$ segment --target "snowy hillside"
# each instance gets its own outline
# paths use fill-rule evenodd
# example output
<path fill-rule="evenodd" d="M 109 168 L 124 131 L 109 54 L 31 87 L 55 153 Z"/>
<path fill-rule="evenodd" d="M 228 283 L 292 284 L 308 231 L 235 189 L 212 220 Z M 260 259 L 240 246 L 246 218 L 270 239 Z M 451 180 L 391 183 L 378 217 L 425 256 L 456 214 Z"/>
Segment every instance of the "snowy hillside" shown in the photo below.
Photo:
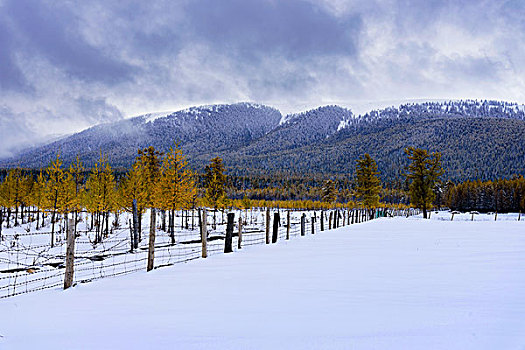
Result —
<path fill-rule="evenodd" d="M 227 152 L 247 145 L 276 127 L 282 117 L 279 111 L 273 108 L 249 103 L 238 103 L 229 105 L 218 105 L 194 107 L 176 112 L 151 113 L 107 124 L 98 125 L 53 143 L 26 151 L 16 158 L 4 161 L 4 165 L 20 165 L 26 167 L 40 167 L 45 166 L 60 153 L 62 159 L 66 165 L 73 161 L 78 154 L 87 166 L 92 166 L 100 157 L 101 153 L 105 154 L 113 166 L 129 166 L 135 158 L 138 148 L 152 146 L 165 152 L 176 143 L 180 144 L 189 156 L 201 156 L 208 161 L 208 153 L 220 151 Z"/>
<path fill-rule="evenodd" d="M 79 285 L 67 291 L 52 290 L 6 299 L 0 302 L 0 319 L 0 349 L 110 348 L 140 349 L 153 348 L 202 349 L 457 349 L 522 349 L 525 345 L 525 306 L 523 299 L 525 288 L 525 222 L 516 220 L 516 216 L 506 216 L 503 221 L 448 221 L 446 213 L 429 220 L 397 218 L 375 220 L 268 246 L 247 247 L 237 252 L 156 270 Z"/>
<path fill-rule="evenodd" d="M 59 152 L 66 166 L 79 155 L 86 166 L 92 166 L 100 157 L 101 153 L 105 154 L 113 167 L 130 167 L 139 147 L 153 146 L 163 152 L 176 143 L 180 144 L 193 168 L 201 171 L 212 157 L 221 156 L 229 173 L 241 176 L 264 173 L 268 175 L 284 172 L 335 175 L 351 175 L 355 169 L 355 160 L 367 152 L 378 162 L 383 182 L 398 182 L 406 163 L 404 148 L 411 146 L 441 152 L 447 178 L 453 180 L 508 178 L 518 174 L 525 175 L 525 111 L 520 104 L 498 101 L 457 100 L 453 101 L 429 101 L 397 105 L 357 115 L 349 109 L 333 105 L 284 116 L 276 109 L 259 104 L 245 103 L 193 107 L 175 112 L 155 113 L 97 126 L 45 146 L 34 148 L 8 160 L 0 161 L 0 167 L 22 166 L 27 167 L 45 167 Z"/>

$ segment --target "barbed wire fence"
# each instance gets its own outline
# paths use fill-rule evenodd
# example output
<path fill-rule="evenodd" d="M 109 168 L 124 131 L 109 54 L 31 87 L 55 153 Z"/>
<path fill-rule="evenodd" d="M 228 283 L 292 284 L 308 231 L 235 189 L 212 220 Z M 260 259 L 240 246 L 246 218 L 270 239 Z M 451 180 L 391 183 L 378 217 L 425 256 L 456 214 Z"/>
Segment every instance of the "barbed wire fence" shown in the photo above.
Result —
<path fill-rule="evenodd" d="M 64 283 L 66 252 L 66 240 L 62 232 L 56 233 L 56 244 L 52 248 L 49 240 L 50 232 L 3 234 L 0 244 L 0 266 L 7 267 L 0 271 L 0 299 L 43 290 L 62 287 Z M 389 212 L 383 209 L 369 211 L 360 209 L 312 210 L 313 211 L 274 209 L 267 211 L 259 209 L 254 223 L 252 211 L 249 223 L 247 212 L 235 211 L 235 215 L 241 215 L 241 248 L 295 239 L 303 236 L 320 233 L 327 230 L 362 222 L 383 216 L 408 215 L 416 215 L 416 211 L 409 213 L 405 211 Z M 74 272 L 73 285 L 146 270 L 148 258 L 148 228 L 142 228 L 142 238 L 137 249 L 131 249 L 130 226 L 113 228 L 112 233 L 99 242 L 95 238 L 95 231 L 85 230 L 76 232 L 74 260 Z M 187 262 L 202 258 L 203 240 L 200 225 L 185 226 L 181 220 L 180 231 L 175 233 L 174 244 L 170 233 L 160 230 L 156 230 L 156 242 L 154 252 L 154 267 L 159 268 Z M 206 239 L 207 257 L 225 253 L 226 236 L 226 223 L 222 220 L 215 224 L 206 226 Z M 234 252 L 238 250 L 238 223 L 236 222 L 231 242 Z M 206 222 L 212 222 L 213 212 L 208 212 Z M 266 216 L 270 215 L 269 226 L 266 228 Z M 279 213 L 277 223 L 275 226 L 275 213 Z"/>

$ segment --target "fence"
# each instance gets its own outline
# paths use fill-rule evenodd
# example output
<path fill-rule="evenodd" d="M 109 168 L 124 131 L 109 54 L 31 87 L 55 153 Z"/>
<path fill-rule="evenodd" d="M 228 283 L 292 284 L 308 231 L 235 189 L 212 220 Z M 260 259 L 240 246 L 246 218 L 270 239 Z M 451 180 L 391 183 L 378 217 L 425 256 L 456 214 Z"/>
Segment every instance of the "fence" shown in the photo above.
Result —
<path fill-rule="evenodd" d="M 384 216 L 407 215 L 417 214 L 415 210 L 398 212 L 380 209 L 372 211 L 355 209 L 351 210 L 307 211 L 256 210 L 256 215 L 241 211 L 236 212 L 242 217 L 240 235 L 242 244 L 239 244 L 239 225 L 237 220 L 230 238 L 226 233 L 226 224 L 223 220 L 215 225 L 207 224 L 205 243 L 208 256 L 224 253 L 226 244 L 231 244 L 233 251 L 237 251 L 239 246 L 244 247 L 291 239 Z M 52 248 L 49 239 L 50 232 L 4 234 L 0 243 L 0 298 L 5 298 L 46 289 L 64 286 L 66 251 L 66 240 L 63 232 L 56 233 L 56 244 Z M 146 269 L 148 257 L 148 228 L 142 228 L 143 235 L 137 249 L 131 249 L 130 227 L 113 228 L 112 233 L 100 242 L 96 242 L 95 231 L 77 230 L 75 243 L 73 284 L 84 283 L 103 278 L 127 274 Z M 167 232 L 156 230 L 154 255 L 154 269 L 202 258 L 203 244 L 199 225 L 186 229 L 181 221 L 181 231 L 175 233 L 175 244 Z M 214 213 L 209 212 L 206 217 L 206 223 L 214 222 Z M 280 214 L 276 222 L 275 212 Z"/>

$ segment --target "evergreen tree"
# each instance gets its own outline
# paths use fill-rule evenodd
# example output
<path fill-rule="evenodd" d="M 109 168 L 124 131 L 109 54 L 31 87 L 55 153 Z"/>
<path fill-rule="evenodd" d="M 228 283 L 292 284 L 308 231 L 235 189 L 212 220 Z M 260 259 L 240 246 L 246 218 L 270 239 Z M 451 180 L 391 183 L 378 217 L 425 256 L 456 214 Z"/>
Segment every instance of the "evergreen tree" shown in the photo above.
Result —
<path fill-rule="evenodd" d="M 129 170 L 125 177 L 120 180 L 118 188 L 118 207 L 132 213 L 133 200 L 136 200 L 138 216 L 138 225 L 137 229 L 140 235 L 141 229 L 141 219 L 146 207 L 146 198 L 145 183 L 141 174 L 141 168 L 138 162 L 135 162 Z"/>
<path fill-rule="evenodd" d="M 10 169 L 2 185 L 2 189 L 3 205 L 7 210 L 7 225 L 10 226 L 10 216 L 14 208 L 14 226 L 18 226 L 20 224 L 19 217 L 23 225 L 24 221 L 24 209 L 27 205 L 29 201 L 29 197 L 33 183 L 32 178 L 24 174 L 20 168 L 13 168 L 15 169 Z"/>
<path fill-rule="evenodd" d="M 155 240 L 156 218 L 155 198 L 154 194 L 156 185 L 160 178 L 160 169 L 161 161 L 160 157 L 164 154 L 155 150 L 153 146 L 147 148 L 138 150 L 138 156 L 136 162 L 137 163 L 144 193 L 145 202 L 146 206 L 150 208 L 150 224 L 148 250 L 148 256 L 147 271 L 151 271 L 154 266 L 154 250 Z"/>
<path fill-rule="evenodd" d="M 206 204 L 214 209 L 213 229 L 216 227 L 216 209 L 225 207 L 228 202 L 226 195 L 225 188 L 226 177 L 224 174 L 224 166 L 221 157 L 216 157 L 212 159 L 210 164 L 205 167 L 205 183 L 206 191 L 204 200 Z"/>
<path fill-rule="evenodd" d="M 423 211 L 423 217 L 427 219 L 427 210 L 432 204 L 435 194 L 433 190 L 440 177 L 444 172 L 441 166 L 441 157 L 440 153 L 434 153 L 430 156 L 426 150 L 410 147 L 405 149 L 405 152 L 411 162 L 408 167 L 407 178 L 410 182 L 409 191 L 410 191 L 411 203 Z"/>
<path fill-rule="evenodd" d="M 141 189 L 144 193 L 144 198 L 146 206 L 152 208 L 154 207 L 154 195 L 156 184 L 160 177 L 161 158 L 163 154 L 155 149 L 152 145 L 150 147 L 138 150 L 138 155 L 136 159 L 136 162 L 138 166 L 138 173 L 142 184 Z"/>
<path fill-rule="evenodd" d="M 6 221 L 7 219 L 6 225 L 9 229 L 10 225 L 10 221 L 11 211 L 15 204 L 15 182 L 14 177 L 12 172 L 10 171 L 2 183 L 0 187 L 0 203 L 3 208 L 5 208 L 6 214 Z"/>
<path fill-rule="evenodd" d="M 381 183 L 378 177 L 379 173 L 377 165 L 373 158 L 368 154 L 363 155 L 365 156 L 359 158 L 356 162 L 356 196 L 365 208 L 369 208 L 376 207 L 379 203 L 381 187 Z"/>
<path fill-rule="evenodd" d="M 75 228 L 78 221 L 78 211 L 82 210 L 81 206 L 82 202 L 83 192 L 84 175 L 85 169 L 79 157 L 77 155 L 75 162 L 71 164 L 68 171 L 68 175 L 74 185 L 74 199 L 72 205 L 72 210 L 74 211 L 75 221 Z"/>
<path fill-rule="evenodd" d="M 85 190 L 84 203 L 87 210 L 96 216 L 97 229 L 96 234 L 96 242 L 100 242 L 102 239 L 102 235 L 105 225 L 105 230 L 106 236 L 109 232 L 109 213 L 114 207 L 116 194 L 115 189 L 115 180 L 110 166 L 105 158 L 101 158 L 91 171 L 86 182 Z M 74 185 L 71 191 L 74 193 Z"/>
<path fill-rule="evenodd" d="M 36 229 L 38 230 L 40 226 L 40 214 L 42 210 L 45 193 L 46 181 L 42 170 L 40 170 L 35 181 L 30 194 L 29 199 L 29 203 L 35 208 L 36 212 Z M 43 222 L 44 216 L 42 212 L 42 225 L 43 227 Z"/>
<path fill-rule="evenodd" d="M 322 191 L 321 198 L 323 202 L 329 203 L 333 203 L 336 201 L 337 197 L 337 190 L 336 190 L 334 181 L 330 180 L 327 180 L 324 184 L 321 191 Z"/>
<path fill-rule="evenodd" d="M 187 162 L 181 149 L 177 147 L 171 149 L 166 155 L 161 166 L 160 177 L 158 184 L 155 189 L 154 197 L 155 206 L 161 209 L 170 211 L 168 230 L 171 234 L 173 244 L 174 242 L 174 223 L 175 211 L 181 209 L 188 209 L 192 205 L 196 191 L 193 172 L 187 167 Z"/>
<path fill-rule="evenodd" d="M 56 218 L 59 209 L 59 205 L 64 201 L 64 191 L 65 175 L 62 166 L 62 162 L 59 155 L 57 154 L 55 161 L 52 161 L 46 170 L 47 181 L 46 182 L 44 200 L 44 207 L 51 211 L 51 223 L 52 227 L 51 238 L 51 247 L 54 247 L 54 233 Z"/>
<path fill-rule="evenodd" d="M 212 158 L 210 165 L 206 166 L 205 171 L 205 183 L 206 187 L 205 200 L 209 206 L 215 209 L 222 207 L 225 201 L 227 201 L 225 189 L 226 176 L 224 174 L 225 169 L 223 163 L 222 159 L 220 157 Z"/>

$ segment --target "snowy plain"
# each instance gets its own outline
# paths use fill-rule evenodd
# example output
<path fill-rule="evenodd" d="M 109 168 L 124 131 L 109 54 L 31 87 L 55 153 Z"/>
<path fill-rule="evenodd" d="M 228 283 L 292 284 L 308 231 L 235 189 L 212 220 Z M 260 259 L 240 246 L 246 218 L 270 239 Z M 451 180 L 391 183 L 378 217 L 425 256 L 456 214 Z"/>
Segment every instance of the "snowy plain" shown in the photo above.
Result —
<path fill-rule="evenodd" d="M 0 349 L 148 349 L 152 348 L 199 349 L 525 349 L 525 221 L 517 221 L 512 215 L 497 221 L 476 219 L 472 223 L 466 214 L 450 221 L 445 213 L 426 220 L 415 218 L 383 218 L 270 245 L 251 246 L 231 254 L 214 256 L 168 267 L 79 285 L 67 291 L 55 289 L 0 300 Z"/>

